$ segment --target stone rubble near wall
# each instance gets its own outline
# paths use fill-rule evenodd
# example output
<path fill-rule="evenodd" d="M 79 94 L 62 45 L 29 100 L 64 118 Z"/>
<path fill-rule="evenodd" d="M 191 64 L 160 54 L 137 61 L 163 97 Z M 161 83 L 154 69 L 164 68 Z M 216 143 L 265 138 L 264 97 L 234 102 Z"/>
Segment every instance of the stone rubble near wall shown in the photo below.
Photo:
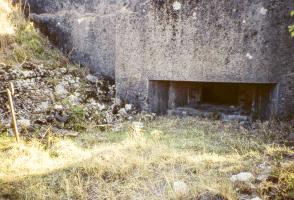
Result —
<path fill-rule="evenodd" d="M 148 103 L 148 80 L 168 80 L 214 82 L 270 83 L 278 86 L 273 99 L 273 109 L 277 115 L 285 118 L 293 116 L 293 59 L 293 41 L 288 32 L 288 26 L 292 20 L 288 12 L 293 9 L 292 0 L 281 1 L 277 0 L 246 1 L 222 0 L 217 1 L 153 0 L 61 0 L 57 1 L 49 0 L 27 0 L 31 12 L 30 17 L 40 29 L 44 33 L 75 62 L 90 68 L 92 73 L 100 75 L 116 81 L 118 97 L 139 107 L 143 110 L 150 111 Z"/>
<path fill-rule="evenodd" d="M 64 128 L 60 124 L 66 124 L 69 117 L 70 110 L 73 105 L 81 106 L 85 111 L 88 122 L 94 122 L 97 124 L 113 124 L 121 122 L 128 119 L 132 119 L 131 116 L 137 113 L 136 109 L 130 104 L 126 104 L 125 109 L 123 103 L 117 104 L 115 97 L 115 86 L 106 81 L 89 74 L 85 78 L 83 75 L 83 70 L 75 67 L 65 68 L 48 69 L 42 65 L 38 65 L 26 62 L 21 66 L 7 66 L 3 64 L 0 65 L 0 91 L 5 91 L 9 82 L 14 84 L 16 92 L 14 99 L 15 108 L 17 115 L 18 124 L 20 128 L 32 128 L 44 125 L 52 124 L 60 128 Z M 10 116 L 8 112 L 7 96 L 5 92 L 0 94 L 0 109 L 0 129 L 4 127 L 8 130 L 10 123 Z M 118 112 L 116 111 L 124 108 L 124 112 Z M 97 116 L 101 116 L 99 120 L 97 120 Z"/>
<path fill-rule="evenodd" d="M 215 111 L 209 110 L 203 111 L 205 110 L 196 109 L 188 107 L 180 107 L 173 109 L 169 109 L 167 112 L 168 116 L 179 116 L 184 117 L 191 116 L 212 119 L 216 119 L 221 120 L 225 122 L 233 121 L 244 122 L 249 122 L 251 121 L 249 116 L 237 114 L 228 114 L 220 111 L 216 109 Z"/>

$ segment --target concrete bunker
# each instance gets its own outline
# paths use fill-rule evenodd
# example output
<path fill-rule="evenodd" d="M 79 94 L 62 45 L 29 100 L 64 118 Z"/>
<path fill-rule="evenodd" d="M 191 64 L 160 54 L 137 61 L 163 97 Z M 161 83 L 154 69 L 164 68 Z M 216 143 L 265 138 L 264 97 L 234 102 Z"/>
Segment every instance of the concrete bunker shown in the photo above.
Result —
<path fill-rule="evenodd" d="M 171 81 L 149 80 L 148 99 L 150 110 L 158 114 L 164 114 L 186 116 L 197 116 L 213 118 L 225 120 L 236 120 L 243 121 L 260 119 L 262 120 L 269 119 L 272 113 L 275 109 L 276 96 L 276 84 L 272 83 L 239 83 L 217 82 L 207 82 Z"/>

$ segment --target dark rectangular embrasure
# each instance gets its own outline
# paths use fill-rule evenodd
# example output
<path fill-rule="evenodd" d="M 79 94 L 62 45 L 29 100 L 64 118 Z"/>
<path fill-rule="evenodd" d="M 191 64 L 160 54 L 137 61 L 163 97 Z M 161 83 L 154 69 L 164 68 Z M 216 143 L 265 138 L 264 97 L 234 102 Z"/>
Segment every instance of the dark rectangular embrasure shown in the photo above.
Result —
<path fill-rule="evenodd" d="M 273 103 L 276 97 L 274 93 L 276 84 L 268 83 L 229 83 L 207 82 L 194 82 L 172 81 L 165 81 L 151 80 L 149 83 L 149 106 L 151 111 L 160 114 L 166 114 L 168 110 L 180 108 L 189 108 L 209 112 L 222 112 L 227 114 L 242 115 L 250 116 L 253 119 L 268 119 L 274 111 L 273 107 L 275 106 Z"/>

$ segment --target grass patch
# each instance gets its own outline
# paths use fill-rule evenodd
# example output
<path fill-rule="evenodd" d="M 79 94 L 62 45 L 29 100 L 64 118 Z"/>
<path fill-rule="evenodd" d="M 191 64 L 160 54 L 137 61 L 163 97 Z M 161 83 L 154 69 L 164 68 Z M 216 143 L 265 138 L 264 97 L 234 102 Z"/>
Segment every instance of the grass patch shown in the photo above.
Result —
<path fill-rule="evenodd" d="M 8 148 L 0 148 L 0 185 L 1 183 L 0 195 L 15 199 L 182 199 L 195 199 L 200 193 L 208 191 L 220 194 L 228 199 L 237 199 L 237 194 L 234 184 L 229 181 L 230 175 L 245 171 L 249 171 L 256 175 L 258 166 L 265 161 L 270 163 L 274 168 L 272 176 L 276 177 L 277 182 L 263 182 L 257 192 L 260 197 L 267 199 L 270 190 L 274 185 L 278 195 L 285 197 L 291 194 L 293 187 L 293 162 L 280 158 L 293 152 L 290 148 L 275 143 L 277 138 L 267 142 L 262 141 L 266 135 L 256 135 L 251 132 L 236 127 L 235 123 L 225 123 L 188 118 L 184 119 L 171 118 L 159 118 L 155 121 L 147 123 L 142 130 L 134 131 L 128 123 L 124 124 L 124 128 L 120 132 L 107 131 L 103 132 L 90 128 L 76 139 L 56 138 L 50 146 L 42 144 L 35 139 L 18 145 L 12 145 Z M 172 184 L 176 181 L 182 181 L 186 183 L 189 189 L 188 193 L 180 197 L 175 192 Z M 278 167 L 283 161 L 283 168 Z M 267 134 L 263 128 L 262 133 Z"/>
<path fill-rule="evenodd" d="M 61 52 L 51 46 L 47 38 L 46 38 L 36 29 L 34 27 L 33 23 L 29 21 L 25 18 L 23 13 L 22 6 L 19 4 L 13 7 L 8 0 L 1 0 L 0 5 L 0 28 L 1 26 L 0 35 L 0 63 L 13 66 L 18 65 L 24 62 L 32 62 L 38 64 L 42 64 L 49 68 L 59 67 L 66 64 L 64 62 L 66 59 L 62 56 Z"/>

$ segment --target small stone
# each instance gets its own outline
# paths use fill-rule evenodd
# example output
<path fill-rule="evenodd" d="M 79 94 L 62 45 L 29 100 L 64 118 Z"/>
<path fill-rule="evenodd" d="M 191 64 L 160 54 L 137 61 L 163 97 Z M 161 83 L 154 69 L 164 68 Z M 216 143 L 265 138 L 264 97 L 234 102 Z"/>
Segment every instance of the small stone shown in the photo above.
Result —
<path fill-rule="evenodd" d="M 249 181 L 253 180 L 254 177 L 252 173 L 248 172 L 242 172 L 236 175 L 234 175 L 229 179 L 233 182 L 238 182 L 236 181 L 243 182 L 251 182 Z"/>
<path fill-rule="evenodd" d="M 180 2 L 176 1 L 173 3 L 173 10 L 177 11 L 181 9 L 182 8 L 182 4 Z"/>
<path fill-rule="evenodd" d="M 260 164 L 257 166 L 261 169 L 266 169 L 267 167 L 267 166 L 266 162 L 264 162 Z"/>
<path fill-rule="evenodd" d="M 64 116 L 58 113 L 54 113 L 56 114 L 54 116 L 57 121 L 64 123 L 68 121 L 69 117 L 68 116 Z"/>
<path fill-rule="evenodd" d="M 134 119 L 134 117 L 133 116 L 129 116 L 128 119 L 130 121 Z"/>
<path fill-rule="evenodd" d="M 43 112 L 47 111 L 47 110 L 49 106 L 49 102 L 47 101 L 43 102 L 41 102 L 39 106 L 36 108 L 36 112 Z"/>
<path fill-rule="evenodd" d="M 182 181 L 175 181 L 173 184 L 173 188 L 175 193 L 177 197 L 183 197 L 187 195 L 189 191 L 188 187 L 186 183 Z"/>
<path fill-rule="evenodd" d="M 72 85 L 76 83 L 75 79 L 73 78 L 72 78 L 68 80 L 68 84 L 69 83 Z"/>
<path fill-rule="evenodd" d="M 73 94 L 69 96 L 68 99 L 71 104 L 75 105 L 79 103 L 79 97 L 75 94 Z"/>
<path fill-rule="evenodd" d="M 199 200 L 220 200 L 227 199 L 220 194 L 217 194 L 210 191 L 206 191 L 208 192 L 201 193 L 199 196 L 198 195 L 196 199 Z"/>
<path fill-rule="evenodd" d="M 255 197 L 250 200 L 262 200 L 262 199 L 258 197 Z"/>
<path fill-rule="evenodd" d="M 261 15 L 266 15 L 268 10 L 266 8 L 262 7 L 259 12 Z"/>
<path fill-rule="evenodd" d="M 59 111 L 63 110 L 63 106 L 61 105 L 54 105 L 54 109 Z"/>
<path fill-rule="evenodd" d="M 249 53 L 248 54 L 247 52 L 246 57 L 251 60 L 253 59 L 253 56 Z"/>
<path fill-rule="evenodd" d="M 59 69 L 62 74 L 63 72 L 63 74 L 67 72 L 67 69 L 65 68 L 61 68 Z"/>
<path fill-rule="evenodd" d="M 131 104 L 126 104 L 125 107 L 126 111 L 128 112 L 132 110 L 133 110 L 133 105 Z"/>
<path fill-rule="evenodd" d="M 26 119 L 22 119 L 18 120 L 18 123 L 21 128 L 27 128 L 31 125 L 30 120 Z"/>
<path fill-rule="evenodd" d="M 97 77 L 90 74 L 89 73 L 86 77 L 86 79 L 88 82 L 95 83 L 99 80 L 98 79 Z"/>
<path fill-rule="evenodd" d="M 121 108 L 118 112 L 118 114 L 124 117 L 127 117 L 128 115 L 128 114 L 125 108 Z"/>
<path fill-rule="evenodd" d="M 156 115 L 155 113 L 151 113 L 141 112 L 140 120 L 143 121 L 151 121 L 155 119 Z"/>
<path fill-rule="evenodd" d="M 105 104 L 103 104 L 97 103 L 97 106 L 100 112 L 101 111 L 106 110 L 106 108 Z"/>
<path fill-rule="evenodd" d="M 259 181 L 263 181 L 266 180 L 269 176 L 270 175 L 261 174 L 263 175 L 259 175 L 256 179 Z"/>
<path fill-rule="evenodd" d="M 68 93 L 68 92 L 65 87 L 63 83 L 58 84 L 55 88 L 56 95 L 57 95 L 61 97 L 63 97 L 67 95 Z"/>

